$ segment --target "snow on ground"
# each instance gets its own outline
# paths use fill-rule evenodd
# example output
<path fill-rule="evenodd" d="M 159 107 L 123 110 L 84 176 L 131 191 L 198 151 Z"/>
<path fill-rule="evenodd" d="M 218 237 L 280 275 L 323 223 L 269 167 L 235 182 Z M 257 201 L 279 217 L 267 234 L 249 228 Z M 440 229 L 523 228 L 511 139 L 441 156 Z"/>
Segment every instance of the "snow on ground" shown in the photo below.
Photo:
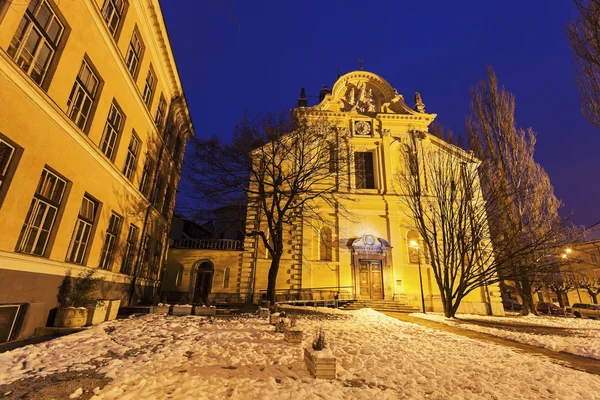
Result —
<path fill-rule="evenodd" d="M 200 317 L 168 317 L 152 315 L 108 322 L 79 333 L 0 354 L 0 384 L 24 378 L 71 370 L 94 369 L 114 380 L 103 388 L 95 389 L 93 399 L 174 399 L 178 400 L 227 398 L 242 399 L 494 399 L 600 399 L 600 377 L 556 364 L 546 358 L 517 352 L 505 347 L 399 321 L 369 309 L 349 312 L 328 310 L 324 313 L 300 314 L 296 324 L 307 333 L 303 345 L 308 347 L 317 328 L 324 327 L 331 350 L 338 360 L 336 381 L 314 380 L 309 376 L 302 358 L 302 346 L 289 344 L 266 321 L 255 318 L 216 319 L 211 323 L 209 319 Z"/>
<path fill-rule="evenodd" d="M 463 314 L 456 314 L 457 320 L 445 318 L 443 314 L 433 313 L 423 314 L 414 312 L 413 316 L 438 322 L 511 340 L 559 352 L 564 352 L 591 358 L 600 359 L 600 321 L 594 320 L 543 316 L 499 317 Z"/>

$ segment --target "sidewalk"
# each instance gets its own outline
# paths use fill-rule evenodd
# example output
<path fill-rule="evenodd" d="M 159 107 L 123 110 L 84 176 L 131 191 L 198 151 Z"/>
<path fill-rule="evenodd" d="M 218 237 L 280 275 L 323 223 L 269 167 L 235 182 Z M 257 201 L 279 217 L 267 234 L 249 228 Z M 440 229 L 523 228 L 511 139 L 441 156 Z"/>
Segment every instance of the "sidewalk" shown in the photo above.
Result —
<path fill-rule="evenodd" d="M 505 339 L 482 333 L 450 326 L 445 324 L 415 317 L 403 313 L 391 312 L 382 312 L 386 315 L 402 321 L 412 323 L 431 328 L 455 334 L 473 339 L 495 343 L 502 346 L 511 347 L 518 351 L 536 355 L 545 356 L 561 365 L 574 369 L 584 371 L 593 374 L 600 375 L 600 362 L 594 359 L 570 354 L 557 352 Z"/>

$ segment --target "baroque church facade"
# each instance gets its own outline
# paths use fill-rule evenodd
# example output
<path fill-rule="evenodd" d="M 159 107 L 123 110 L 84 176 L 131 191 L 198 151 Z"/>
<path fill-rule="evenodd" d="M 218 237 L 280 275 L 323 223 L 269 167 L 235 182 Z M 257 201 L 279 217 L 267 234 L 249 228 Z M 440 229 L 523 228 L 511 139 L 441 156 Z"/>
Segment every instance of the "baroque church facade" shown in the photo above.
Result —
<path fill-rule="evenodd" d="M 438 288 L 426 255 L 410 244 L 420 243 L 419 235 L 412 227 L 411 218 L 399 200 L 395 175 L 403 166 L 402 145 L 413 131 L 423 132 L 422 145 L 449 149 L 459 153 L 463 151 L 428 133 L 428 128 L 437 115 L 427 113 L 419 93 L 415 95 L 414 107 L 408 106 L 403 96 L 380 76 L 360 69 L 340 76 L 330 91 L 327 87 L 322 88 L 319 104 L 309 107 L 302 94 L 297 105 L 312 115 L 333 120 L 341 127 L 349 129 L 352 161 L 348 169 L 348 186 L 340 198 L 347 215 L 326 207 L 318 210 L 319 218 L 312 220 L 300 214 L 287 232 L 286 250 L 281 261 L 276 287 L 276 299 L 283 301 L 333 299 L 353 299 L 397 302 L 421 309 L 421 290 L 425 301 L 425 310 L 443 311 Z M 162 288 L 170 295 L 188 293 L 192 302 L 206 295 L 213 302 L 258 302 L 265 293 L 271 259 L 258 237 L 245 237 L 242 249 L 216 240 L 210 244 L 205 240 L 203 245 L 194 245 L 194 240 L 175 240 L 169 254 L 166 279 Z M 496 284 L 485 289 L 473 291 L 463 301 L 459 312 L 503 314 L 499 289 Z M 246 217 L 246 231 L 260 227 L 265 223 L 256 209 L 248 207 Z"/>

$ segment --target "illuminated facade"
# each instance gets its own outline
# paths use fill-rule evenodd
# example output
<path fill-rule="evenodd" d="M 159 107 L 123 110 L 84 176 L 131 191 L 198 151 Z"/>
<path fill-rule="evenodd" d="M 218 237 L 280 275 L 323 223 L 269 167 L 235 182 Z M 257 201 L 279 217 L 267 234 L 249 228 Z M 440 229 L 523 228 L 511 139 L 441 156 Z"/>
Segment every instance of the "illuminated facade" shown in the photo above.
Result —
<path fill-rule="evenodd" d="M 152 298 L 158 290 L 167 246 L 167 238 L 186 142 L 194 134 L 158 0 L 25 1 L 3 0 L 0 4 L 0 227 L 0 313 L 17 304 L 19 326 L 13 326 L 10 338 L 30 336 L 36 327 L 45 326 L 50 309 L 56 306 L 57 288 L 68 269 L 75 275 L 87 268 L 96 268 L 105 281 L 99 297 L 127 301 L 131 290 L 134 301 Z"/>
<path fill-rule="evenodd" d="M 307 216 L 299 216 L 293 225 L 288 227 L 287 248 L 284 252 L 277 280 L 277 298 L 282 299 L 316 299 L 322 297 L 348 298 L 395 301 L 421 309 L 421 296 L 418 269 L 419 256 L 422 264 L 423 288 L 427 310 L 442 311 L 442 304 L 433 274 L 425 256 L 407 245 L 413 240 L 419 242 L 419 236 L 411 226 L 411 220 L 399 202 L 394 175 L 402 165 L 401 143 L 408 138 L 409 132 L 414 130 L 426 132 L 436 115 L 427 113 L 420 96 L 416 94 L 414 107 L 409 107 L 402 96 L 382 78 L 372 73 L 360 70 L 341 76 L 331 90 L 322 88 L 320 104 L 308 108 L 305 97 L 299 100 L 299 108 L 317 117 L 330 119 L 340 126 L 349 129 L 351 136 L 349 145 L 353 155 L 346 187 L 340 188 L 340 201 L 348 212 L 345 216 L 334 209 L 324 208 L 318 210 L 319 218 L 310 221 Z M 213 279 L 210 297 L 215 299 L 227 292 L 243 301 L 249 295 L 257 302 L 267 287 L 268 271 L 271 261 L 261 242 L 254 237 L 246 237 L 240 261 L 238 252 L 228 257 L 221 253 L 213 260 L 218 250 L 198 249 L 194 250 L 182 248 L 169 256 L 169 262 L 181 269 L 184 279 L 180 290 L 194 292 L 195 281 L 212 270 L 219 279 Z M 490 307 L 494 314 L 503 314 L 498 286 L 493 285 L 488 288 L 474 291 L 464 299 L 458 311 L 485 314 Z M 249 230 L 265 222 L 255 209 L 248 207 L 246 223 Z M 448 144 L 427 133 L 422 141 L 423 145 L 448 148 Z M 235 287 L 224 288 L 222 283 L 226 269 L 229 275 L 228 282 L 235 282 Z M 457 147 L 451 151 L 462 152 Z"/>

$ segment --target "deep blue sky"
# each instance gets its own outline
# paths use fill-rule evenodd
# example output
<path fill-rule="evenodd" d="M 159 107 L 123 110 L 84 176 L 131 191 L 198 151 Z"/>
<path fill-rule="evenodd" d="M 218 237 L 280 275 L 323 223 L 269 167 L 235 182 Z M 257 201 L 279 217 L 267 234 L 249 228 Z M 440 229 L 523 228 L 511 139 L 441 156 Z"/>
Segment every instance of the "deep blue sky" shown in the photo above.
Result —
<path fill-rule="evenodd" d="M 362 55 L 365 70 L 381 75 L 411 102 L 415 91 L 421 92 L 428 112 L 436 113 L 443 124 L 457 132 L 464 132 L 464 118 L 469 112 L 469 87 L 485 76 L 485 65 L 492 64 L 501 84 L 516 95 L 517 124 L 524 128 L 532 126 L 538 134 L 536 158 L 548 171 L 558 197 L 564 202 L 563 215 L 573 212 L 575 223 L 590 225 L 600 220 L 600 188 L 598 184 L 600 134 L 580 113 L 579 97 L 564 31 L 565 22 L 575 13 L 570 0 L 436 1 L 385 1 L 371 2 L 347 0 L 231 0 L 240 26 L 229 19 L 228 11 L 219 12 L 218 0 L 163 0 L 162 5 L 172 45 L 198 137 L 206 137 L 216 134 L 228 137 L 246 110 L 252 113 L 289 109 L 295 105 L 301 87 L 306 87 L 308 95 L 317 96 L 322 84 L 333 85 L 339 66 L 342 74 L 358 68 L 357 58 Z M 183 188 L 177 203 L 180 208 L 192 199 Z"/>

